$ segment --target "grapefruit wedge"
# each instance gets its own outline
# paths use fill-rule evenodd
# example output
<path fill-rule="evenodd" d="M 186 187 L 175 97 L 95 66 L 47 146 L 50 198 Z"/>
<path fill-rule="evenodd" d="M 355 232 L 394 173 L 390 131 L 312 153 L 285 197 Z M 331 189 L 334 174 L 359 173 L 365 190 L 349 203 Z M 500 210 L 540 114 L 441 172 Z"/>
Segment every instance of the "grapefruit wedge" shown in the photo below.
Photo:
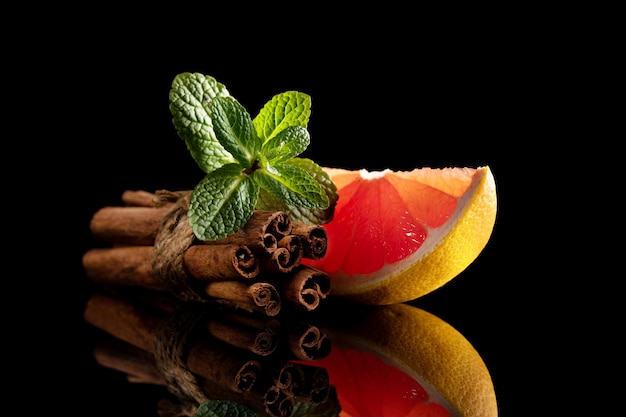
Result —
<path fill-rule="evenodd" d="M 330 355 L 311 363 L 323 367 L 328 371 L 330 383 L 335 386 L 341 409 L 340 417 L 496 417 L 498 413 L 495 391 L 490 374 L 481 356 L 464 336 L 449 324 L 429 312 L 407 304 L 396 304 L 383 306 L 367 306 L 368 310 L 353 313 L 360 316 L 356 321 L 352 319 L 348 325 L 333 325 L 325 329 L 331 341 L 332 347 Z"/>
<path fill-rule="evenodd" d="M 382 171 L 352 170 L 324 167 L 337 187 L 338 199 L 332 220 L 324 225 L 328 236 L 328 247 L 325 256 L 319 260 L 304 259 L 303 263 L 327 273 L 331 279 L 331 294 L 369 305 L 385 305 L 409 301 L 431 292 L 445 284 L 462 272 L 478 257 L 491 237 L 496 218 L 497 198 L 494 176 L 488 166 L 474 168 L 418 168 L 411 171 Z"/>

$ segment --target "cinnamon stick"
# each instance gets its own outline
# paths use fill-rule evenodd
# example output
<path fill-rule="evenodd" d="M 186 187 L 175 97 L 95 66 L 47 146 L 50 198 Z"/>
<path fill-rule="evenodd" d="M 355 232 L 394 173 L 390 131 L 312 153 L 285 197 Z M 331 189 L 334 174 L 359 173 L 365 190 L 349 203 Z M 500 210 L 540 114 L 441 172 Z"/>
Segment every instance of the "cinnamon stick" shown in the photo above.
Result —
<path fill-rule="evenodd" d="M 292 233 L 303 237 L 303 257 L 315 260 L 322 259 L 326 254 L 328 246 L 328 238 L 326 229 L 320 225 L 314 225 L 301 222 L 293 222 Z"/>
<path fill-rule="evenodd" d="M 275 286 L 267 282 L 256 282 L 250 285 L 241 281 L 229 280 L 227 281 L 216 281 L 210 282 L 206 285 L 205 290 L 206 294 L 214 298 L 226 300 L 252 311 L 257 311 L 270 316 L 275 316 L 281 311 L 281 297 Z"/>
<path fill-rule="evenodd" d="M 111 206 L 100 208 L 92 217 L 89 228 L 96 239 L 109 242 L 115 245 L 154 245 L 160 223 L 165 215 L 170 209 L 176 198 L 187 196 L 191 192 L 170 192 L 162 190 L 156 193 L 126 190 L 122 195 L 122 201 L 127 205 L 119 207 Z M 240 244 L 260 253 L 273 251 L 279 247 L 287 247 L 292 254 L 290 264 L 296 264 L 303 257 L 314 259 L 319 259 L 325 255 L 327 246 L 326 230 L 321 226 L 292 221 L 285 213 L 278 211 L 255 210 L 247 223 L 238 231 L 223 239 L 208 241 L 200 241 L 196 243 L 215 244 Z M 277 242 L 290 235 L 299 236 L 303 242 L 297 242 L 300 254 L 294 259 L 292 244 L 287 241 L 282 245 Z"/>
<path fill-rule="evenodd" d="M 269 388 L 264 397 L 265 405 L 266 403 L 265 411 L 271 416 L 287 417 L 291 415 L 295 406 L 295 397 L 276 386 L 273 386 Z"/>
<path fill-rule="evenodd" d="M 156 194 L 141 190 L 125 190 L 122 195 L 122 200 L 126 206 L 153 207 L 157 207 L 159 204 L 159 200 Z"/>
<path fill-rule="evenodd" d="M 184 263 L 187 270 L 192 276 L 201 281 L 207 280 L 220 279 L 252 278 L 257 276 L 260 271 L 260 267 L 258 259 L 246 245 L 242 244 L 224 244 L 222 245 L 193 245 L 188 248 L 184 255 Z"/>
<path fill-rule="evenodd" d="M 153 274 L 152 263 L 154 246 L 124 246 L 111 248 L 98 248 L 87 251 L 83 256 L 83 265 L 88 277 L 95 282 L 102 284 L 142 286 L 155 289 L 167 289 Z M 252 278 L 259 274 L 260 268 L 257 258 L 247 247 L 240 245 L 191 245 L 183 255 L 183 263 L 186 270 L 191 277 L 200 282 L 215 280 L 247 278 Z"/>
<path fill-rule="evenodd" d="M 299 265 L 302 259 L 304 251 L 301 238 L 296 235 L 288 235 L 281 238 L 276 244 L 276 248 L 267 248 L 267 252 L 269 256 L 261 256 L 262 269 L 268 272 L 286 273 L 290 272 Z"/>
<path fill-rule="evenodd" d="M 277 286 L 281 294 L 290 305 L 296 306 L 299 310 L 311 311 L 317 308 L 322 300 L 326 298 L 330 292 L 330 279 L 327 274 L 319 270 L 300 264 L 293 271 L 289 279 L 278 280 Z"/>
<path fill-rule="evenodd" d="M 158 207 L 170 206 L 182 197 L 187 197 L 191 195 L 191 190 L 176 191 L 160 190 L 153 193 L 141 190 L 125 190 L 122 195 L 122 200 L 126 206 Z"/>
<path fill-rule="evenodd" d="M 138 206 L 120 207 L 110 206 L 101 208 L 93 215 L 90 224 L 90 229 L 92 234 L 96 239 L 109 242 L 114 244 L 135 245 L 153 245 L 161 222 L 165 215 L 170 209 L 169 207 L 144 207 Z"/>
<path fill-rule="evenodd" d="M 222 239 L 210 241 L 202 241 L 206 244 L 218 244 L 222 243 L 245 244 L 252 250 L 261 253 L 267 252 L 278 248 L 278 241 L 291 233 L 292 225 L 291 219 L 285 213 L 278 211 L 254 210 L 252 215 L 244 226 L 234 233 Z"/>

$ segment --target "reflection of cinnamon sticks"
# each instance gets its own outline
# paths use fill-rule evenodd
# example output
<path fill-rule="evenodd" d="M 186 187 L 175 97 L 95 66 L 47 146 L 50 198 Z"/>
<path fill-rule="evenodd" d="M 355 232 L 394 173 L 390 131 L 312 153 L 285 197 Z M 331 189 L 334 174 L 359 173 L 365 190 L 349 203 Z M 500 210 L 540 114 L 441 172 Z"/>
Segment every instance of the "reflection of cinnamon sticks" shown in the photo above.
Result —
<path fill-rule="evenodd" d="M 111 336 L 102 338 L 94 350 L 94 355 L 100 364 L 126 373 L 130 382 L 168 385 L 169 390 L 184 401 L 191 401 L 198 405 L 205 398 L 226 399 L 242 403 L 258 413 L 273 417 L 290 417 L 296 402 L 305 402 L 313 404 L 336 403 L 336 396 L 329 400 L 329 392 L 334 392 L 324 368 L 269 358 L 270 351 L 257 356 L 250 351 L 248 343 L 254 334 L 268 333 L 276 337 L 280 329 L 279 323 L 274 319 L 262 320 L 257 316 L 244 314 L 240 315 L 231 310 L 222 313 L 207 314 L 206 305 L 196 303 L 186 304 L 173 304 L 156 293 L 156 299 L 151 301 L 143 294 L 128 297 L 98 292 L 89 299 L 84 314 L 86 321 Z M 184 385 L 171 377 L 178 369 L 172 369 L 171 363 L 159 364 L 164 358 L 158 353 L 177 351 L 174 347 L 168 347 L 169 341 L 163 342 L 163 338 L 173 340 L 174 344 L 184 348 L 179 351 L 183 373 L 189 372 L 200 392 L 192 395 L 181 389 Z M 185 335 L 174 335 L 180 328 Z M 195 323 L 189 330 L 186 323 Z M 185 323 L 177 324 L 180 316 Z M 188 305 L 195 307 L 188 310 L 183 308 Z"/>
<path fill-rule="evenodd" d="M 252 316 L 240 314 L 233 314 L 225 315 L 223 314 L 218 317 L 209 318 L 207 324 L 207 328 L 210 334 L 219 339 L 239 348 L 248 350 L 260 356 L 267 356 L 273 353 L 279 345 L 279 339 L 280 323 L 277 319 L 263 320 Z"/>
<path fill-rule="evenodd" d="M 96 293 L 88 301 L 84 314 L 85 320 L 90 324 L 106 332 L 115 337 L 152 354 L 155 354 L 155 343 L 156 333 L 164 318 L 157 313 L 148 311 L 140 306 L 108 294 Z M 186 361 L 187 368 L 192 372 L 210 380 L 216 380 L 222 385 L 227 386 L 238 392 L 249 391 L 255 384 L 259 366 L 256 356 L 251 353 L 246 354 L 242 349 L 234 351 L 226 344 L 216 339 L 194 340 L 188 351 Z M 220 363 L 218 367 L 210 365 Z"/>

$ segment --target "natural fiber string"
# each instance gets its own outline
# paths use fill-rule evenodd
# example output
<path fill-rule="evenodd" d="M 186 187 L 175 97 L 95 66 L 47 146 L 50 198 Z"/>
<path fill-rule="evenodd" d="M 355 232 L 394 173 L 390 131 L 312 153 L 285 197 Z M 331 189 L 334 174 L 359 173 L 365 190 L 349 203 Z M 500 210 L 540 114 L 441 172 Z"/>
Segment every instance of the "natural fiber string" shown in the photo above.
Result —
<path fill-rule="evenodd" d="M 208 399 L 199 386 L 196 376 L 187 368 L 186 364 L 188 345 L 187 341 L 199 322 L 205 318 L 201 304 L 191 302 L 187 302 L 182 304 L 161 323 L 155 332 L 154 353 L 157 367 L 167 384 L 169 390 L 173 393 L 183 402 L 193 401 L 197 406 Z"/>
<path fill-rule="evenodd" d="M 173 313 L 164 320 L 156 331 L 154 346 L 156 364 L 167 384 L 170 391 L 176 395 L 181 402 L 181 409 L 161 407 L 160 414 L 167 415 L 186 415 L 190 408 L 208 400 L 198 385 L 197 378 L 186 366 L 187 340 L 200 319 L 204 317 L 196 301 L 206 301 L 205 297 L 193 287 L 184 267 L 183 261 L 185 252 L 194 242 L 195 236 L 188 222 L 187 214 L 190 196 L 189 192 L 178 193 L 161 190 L 156 193 L 154 204 L 158 207 L 173 202 L 171 209 L 167 212 L 162 220 L 156 235 L 152 259 L 153 276 L 168 287 L 175 296 L 186 301 Z"/>
<path fill-rule="evenodd" d="M 175 199 L 175 203 L 162 220 L 156 235 L 152 259 L 152 269 L 154 277 L 163 283 L 178 297 L 185 300 L 200 301 L 205 299 L 201 292 L 195 289 L 185 270 L 183 261 L 185 252 L 195 240 L 195 236 L 189 223 L 187 213 L 191 193 L 175 193 L 162 190 L 157 193 L 157 197 L 164 203 Z"/>

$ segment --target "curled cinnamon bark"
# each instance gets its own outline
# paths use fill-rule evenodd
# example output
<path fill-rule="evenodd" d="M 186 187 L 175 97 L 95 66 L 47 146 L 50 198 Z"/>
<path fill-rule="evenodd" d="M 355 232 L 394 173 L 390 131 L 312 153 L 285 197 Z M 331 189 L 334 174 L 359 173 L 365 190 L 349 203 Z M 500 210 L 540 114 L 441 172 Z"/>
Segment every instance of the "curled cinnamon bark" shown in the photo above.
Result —
<path fill-rule="evenodd" d="M 288 235 L 281 238 L 277 243 L 277 247 L 272 249 L 268 249 L 267 252 L 270 256 L 261 256 L 262 267 L 264 271 L 271 272 L 281 273 L 285 274 L 290 272 L 299 265 L 302 259 L 304 251 L 301 238 L 296 235 Z"/>
<path fill-rule="evenodd" d="M 303 237 L 303 257 L 315 260 L 323 259 L 327 251 L 328 243 L 327 231 L 323 226 L 319 225 L 306 224 L 301 222 L 293 222 L 292 233 Z"/>
<path fill-rule="evenodd" d="M 202 241 L 206 244 L 221 244 L 225 243 L 238 244 L 245 244 L 252 250 L 259 253 L 265 253 L 274 250 L 278 247 L 278 241 L 291 233 L 292 223 L 290 218 L 285 213 L 278 211 L 254 210 L 253 214 L 244 226 L 233 234 L 222 239 L 210 241 Z"/>
<path fill-rule="evenodd" d="M 252 278 L 257 276 L 260 271 L 260 266 L 257 258 L 248 247 L 242 244 L 225 244 L 221 245 L 192 245 L 186 251 L 184 257 L 184 263 L 187 271 L 195 278 L 201 281 L 219 279 Z"/>
<path fill-rule="evenodd" d="M 166 286 L 154 277 L 152 268 L 153 246 L 125 246 L 110 248 L 98 248 L 87 251 L 83 256 L 83 264 L 87 275 L 92 281 L 102 284 L 117 285 L 141 286 L 152 289 L 167 290 Z M 183 253 L 183 263 L 187 272 L 191 277 L 199 282 L 228 279 L 252 278 L 258 275 L 260 271 L 258 259 L 247 247 L 240 245 L 192 245 Z"/>
<path fill-rule="evenodd" d="M 295 406 L 295 399 L 293 395 L 290 395 L 283 390 L 276 386 L 271 386 L 266 393 L 264 397 L 265 405 L 265 411 L 272 417 L 287 417 L 291 415 Z"/>
<path fill-rule="evenodd" d="M 322 300 L 326 298 L 330 292 L 330 279 L 327 274 L 319 270 L 301 264 L 293 270 L 290 279 L 286 280 L 279 280 L 279 289 L 286 301 L 302 310 L 311 311 L 317 308 Z"/>
<path fill-rule="evenodd" d="M 319 259 L 325 255 L 327 244 L 326 230 L 321 226 L 292 221 L 285 213 L 278 211 L 255 210 L 247 223 L 237 232 L 223 239 L 208 241 L 198 241 L 194 243 L 217 244 L 233 244 L 245 246 L 258 253 L 270 253 L 272 266 L 280 271 L 298 264 L 303 257 L 314 259 Z M 91 233 L 96 239 L 109 242 L 115 245 L 140 245 L 145 246 L 154 245 L 158 230 L 164 217 L 175 203 L 189 198 L 191 191 L 172 192 L 165 190 L 160 190 L 154 193 L 126 190 L 122 195 L 122 201 L 127 205 L 122 207 L 103 207 L 93 215 L 90 224 Z M 289 255 L 284 251 L 277 248 L 287 248 Z M 289 238 L 280 243 L 281 239 Z M 294 239 L 297 235 L 299 240 Z"/>
<path fill-rule="evenodd" d="M 281 298 L 279 293 L 273 285 L 267 282 L 256 282 L 251 285 L 240 281 L 228 280 L 230 281 L 216 281 L 210 282 L 206 285 L 205 290 L 206 294 L 212 297 L 219 299 L 227 300 L 232 303 L 253 311 L 257 311 L 270 316 L 275 316 L 281 311 Z"/>

